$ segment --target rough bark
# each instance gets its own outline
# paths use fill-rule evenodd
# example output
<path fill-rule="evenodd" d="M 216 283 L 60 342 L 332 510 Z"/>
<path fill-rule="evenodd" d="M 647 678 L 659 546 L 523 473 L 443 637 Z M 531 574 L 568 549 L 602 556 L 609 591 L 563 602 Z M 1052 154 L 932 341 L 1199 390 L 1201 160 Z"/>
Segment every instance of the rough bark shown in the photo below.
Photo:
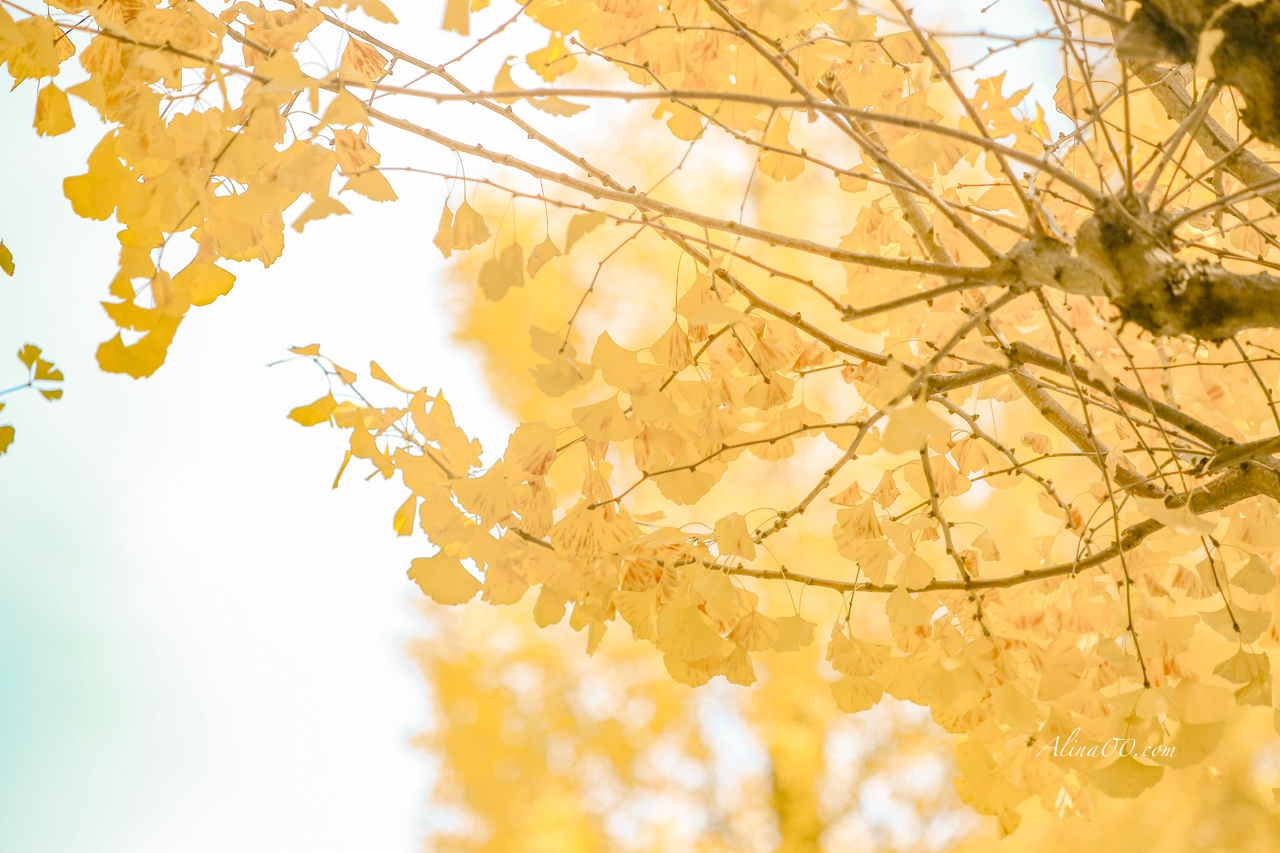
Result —
<path fill-rule="evenodd" d="M 1123 34 L 1122 45 L 1162 48 L 1174 62 L 1197 63 L 1218 82 L 1235 87 L 1243 96 L 1245 104 L 1241 120 L 1258 138 L 1273 144 L 1280 144 L 1280 88 L 1275 84 L 1280 78 L 1280 2 L 1239 3 L 1234 0 L 1140 0 L 1140 7 Z"/>

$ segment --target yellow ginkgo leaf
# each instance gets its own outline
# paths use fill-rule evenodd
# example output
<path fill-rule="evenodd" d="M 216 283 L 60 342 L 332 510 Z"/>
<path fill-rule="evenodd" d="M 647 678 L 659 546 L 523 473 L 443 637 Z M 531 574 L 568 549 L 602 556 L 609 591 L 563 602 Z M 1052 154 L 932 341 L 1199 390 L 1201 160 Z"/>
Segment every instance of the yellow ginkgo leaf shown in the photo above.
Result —
<path fill-rule="evenodd" d="M 376 202 L 396 201 L 398 197 L 387 178 L 378 169 L 370 168 L 349 178 L 339 193 L 351 190 Z"/>
<path fill-rule="evenodd" d="M 311 426 L 328 421 L 332 412 L 337 406 L 336 400 L 329 394 L 309 404 L 297 407 L 290 411 L 287 417 L 304 426 Z"/>
<path fill-rule="evenodd" d="M 687 599 L 670 603 L 661 609 L 657 619 L 658 648 L 665 653 L 685 662 L 691 662 L 707 657 L 722 647 L 726 642 L 716 631 L 709 617 Z"/>
<path fill-rule="evenodd" d="M 350 213 L 349 209 L 332 197 L 324 197 L 314 201 L 293 224 L 294 229 L 300 232 L 304 230 L 306 224 L 312 221 L 323 219 L 331 215 L 345 215 Z"/>
<path fill-rule="evenodd" d="M 603 212 L 589 212 L 575 215 L 570 221 L 567 229 L 564 253 L 569 253 L 577 242 L 593 230 L 605 222 L 607 217 Z"/>
<path fill-rule="evenodd" d="M 482 216 L 464 201 L 453 217 L 451 248 L 459 250 L 467 250 L 488 240 L 490 233 Z"/>
<path fill-rule="evenodd" d="M 641 433 L 642 427 L 630 421 L 623 412 L 615 396 L 595 404 L 573 409 L 571 413 L 574 422 L 588 438 L 601 442 L 621 441 L 633 438 Z"/>
<path fill-rule="evenodd" d="M 548 236 L 545 240 L 533 248 L 527 263 L 527 272 L 530 277 L 535 277 L 540 270 L 553 258 L 562 255 L 560 250 Z"/>
<path fill-rule="evenodd" d="M 445 258 L 449 258 L 452 252 L 454 239 L 453 230 L 453 213 L 446 203 L 442 211 L 441 217 L 436 235 L 433 239 L 433 243 L 441 252 Z"/>
<path fill-rule="evenodd" d="M 831 684 L 831 691 L 837 707 L 844 713 L 855 713 L 867 710 L 877 704 L 884 695 L 884 687 L 867 677 L 848 675 Z"/>
<path fill-rule="evenodd" d="M 884 430 L 883 446 L 886 451 L 892 453 L 919 451 L 925 447 L 927 442 L 932 436 L 946 432 L 951 428 L 948 422 L 931 410 L 926 403 L 917 402 L 894 410 L 890 415 Z"/>
<path fill-rule="evenodd" d="M 434 557 L 413 559 L 408 574 L 409 578 L 415 582 L 424 593 L 441 605 L 458 605 L 471 600 L 483 585 L 465 569 L 457 558 L 440 554 Z"/>
<path fill-rule="evenodd" d="M 175 292 L 184 292 L 188 295 L 190 304 L 197 306 L 208 305 L 231 290 L 236 279 L 235 275 L 213 264 L 198 261 L 194 261 L 172 278 L 171 285 Z"/>
<path fill-rule="evenodd" d="M 410 536 L 413 532 L 417 508 L 417 498 L 416 494 L 411 494 L 407 500 L 398 508 L 393 518 L 393 528 L 397 536 Z"/>
<path fill-rule="evenodd" d="M 51 83 L 40 90 L 37 100 L 34 127 L 40 136 L 56 136 L 70 131 L 75 125 L 66 93 Z"/>
<path fill-rule="evenodd" d="M 11 251 L 0 241 L 0 269 L 7 275 L 11 277 L 15 274 L 15 267 L 13 257 Z"/>
<path fill-rule="evenodd" d="M 724 517 L 716 522 L 714 528 L 717 547 L 721 555 L 732 555 L 741 557 L 748 560 L 753 560 L 756 555 L 756 546 L 752 540 L 744 518 L 739 514 L 735 512 Z"/>
<path fill-rule="evenodd" d="M 1089 781 L 1106 795 L 1115 798 L 1134 798 L 1158 782 L 1163 777 L 1164 767 L 1141 764 L 1130 756 L 1123 756 L 1112 763 L 1089 774 Z"/>
<path fill-rule="evenodd" d="M 0 426 L 0 454 L 6 453 L 15 438 L 16 431 L 14 427 L 6 425 L 7 426 Z"/>
<path fill-rule="evenodd" d="M 495 302 L 501 300 L 511 288 L 524 286 L 524 261 L 523 250 L 518 242 L 512 242 L 505 247 L 494 257 L 487 259 L 481 267 L 478 277 L 478 283 L 482 291 L 488 299 Z"/>

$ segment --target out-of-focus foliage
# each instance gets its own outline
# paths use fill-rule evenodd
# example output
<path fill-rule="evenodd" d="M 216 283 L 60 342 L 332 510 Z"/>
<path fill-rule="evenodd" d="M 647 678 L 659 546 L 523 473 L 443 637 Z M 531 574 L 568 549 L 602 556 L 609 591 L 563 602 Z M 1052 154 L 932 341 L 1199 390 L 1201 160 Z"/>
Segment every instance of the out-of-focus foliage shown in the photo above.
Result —
<path fill-rule="evenodd" d="M 89 103 L 111 128 L 64 190 L 77 213 L 120 225 L 121 261 L 103 306 L 121 331 L 97 350 L 103 369 L 142 378 L 157 371 L 187 314 L 231 292 L 230 262 L 275 262 L 292 228 L 328 229 L 425 175 L 447 178 L 451 195 L 422 233 L 465 284 L 466 329 L 522 422 L 504 448 L 483 449 L 456 420 L 442 390 L 401 385 L 372 363 L 376 393 L 311 346 L 295 348 L 340 382 L 289 415 L 305 427 L 329 423 L 351 433 L 344 462 L 404 484 L 393 533 L 430 539 L 408 575 L 437 604 L 532 602 L 533 624 L 570 623 L 592 655 L 621 632 L 659 653 L 667 676 L 686 686 L 796 679 L 794 702 L 811 693 L 818 654 L 835 670 L 821 709 L 807 701 L 759 729 L 778 774 L 765 791 L 785 845 L 818 838 L 803 762 L 788 770 L 788 750 L 813 753 L 832 711 L 866 712 L 888 697 L 921 706 L 956 742 L 957 796 L 1008 834 L 1038 808 L 1061 818 L 1090 816 L 1100 796 L 1129 801 L 1222 750 L 1236 713 L 1271 714 L 1280 526 L 1280 418 L 1273 391 L 1280 374 L 1280 251 L 1268 222 L 1280 205 L 1273 151 L 1245 131 L 1259 110 L 1234 99 L 1225 70 L 1262 59 L 1265 42 L 1222 37 L 1271 14 L 1256 3 L 1002 3 L 999 31 L 948 31 L 938 10 L 841 2 L 532 0 L 458 52 L 428 44 L 423 54 L 379 0 L 214 4 L 60 0 L 38 13 L 0 6 L 0 56 L 17 82 L 34 81 L 36 132 L 55 136 L 73 126 L 69 95 Z M 591 790 L 565 776 L 518 819 L 553 830 L 577 822 L 563 845 L 591 845 L 612 831 Z M 401 132 L 458 158 L 446 169 L 382 161 L 383 137 Z M 1179 32 L 1197 34 L 1196 62 L 1179 65 L 1139 37 L 1176 10 Z M 448 0 L 443 25 L 465 36 L 485 3 Z M 568 705 L 547 712 L 591 740 L 592 723 Z"/>

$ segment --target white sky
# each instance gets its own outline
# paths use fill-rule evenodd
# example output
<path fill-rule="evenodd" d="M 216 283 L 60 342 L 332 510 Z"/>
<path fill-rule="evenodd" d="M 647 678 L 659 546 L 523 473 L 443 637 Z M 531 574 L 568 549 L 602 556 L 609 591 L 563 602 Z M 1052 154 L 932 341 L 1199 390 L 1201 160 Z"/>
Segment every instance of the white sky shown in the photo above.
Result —
<path fill-rule="evenodd" d="M 347 202 L 356 215 L 311 224 L 302 236 L 289 230 L 284 257 L 268 271 L 255 264 L 231 265 L 239 277 L 231 295 L 188 315 L 158 375 L 142 381 L 100 372 L 94 350 L 116 332 L 101 308 L 118 254 L 117 225 L 76 218 L 60 191 L 63 178 L 83 171 L 84 159 L 102 133 L 89 108 L 72 98 L 78 129 L 43 141 L 30 128 L 36 89 L 29 83 L 0 97 L 0 235 L 16 256 L 17 277 L 0 279 L 0 388 L 26 378 L 14 354 L 25 342 L 37 343 L 67 376 L 65 399 L 49 404 L 30 391 L 8 395 L 0 422 L 17 426 L 17 440 L 0 460 L 0 848 L 28 853 L 417 850 L 426 828 L 429 762 L 407 743 L 428 722 L 427 692 L 403 647 L 424 631 L 405 570 L 430 547 L 422 535 L 396 541 L 390 521 L 404 488 L 363 477 L 353 463 L 339 491 L 329 490 L 346 442 L 338 430 L 299 427 L 284 415 L 327 390 L 319 370 L 305 360 L 266 369 L 291 346 L 320 342 L 341 364 L 366 376 L 371 357 L 404 384 L 444 385 L 460 422 L 502 449 L 509 426 L 488 397 L 472 357 L 452 344 L 439 276 L 444 262 L 431 243 L 443 199 L 443 182 L 414 177 L 398 203 Z M 387 134 L 383 162 L 420 153 Z"/>

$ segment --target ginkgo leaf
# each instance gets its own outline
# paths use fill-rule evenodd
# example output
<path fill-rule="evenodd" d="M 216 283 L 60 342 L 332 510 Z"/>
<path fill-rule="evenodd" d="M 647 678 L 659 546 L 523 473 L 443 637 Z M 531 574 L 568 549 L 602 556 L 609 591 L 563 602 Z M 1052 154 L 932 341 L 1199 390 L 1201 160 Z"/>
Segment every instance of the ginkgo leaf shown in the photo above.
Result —
<path fill-rule="evenodd" d="M 359 10 L 373 19 L 383 23 L 392 24 L 398 23 L 397 19 L 388 7 L 380 0 L 318 0 L 315 7 L 322 8 L 342 8 L 350 10 Z"/>
<path fill-rule="evenodd" d="M 289 348 L 290 352 L 300 355 L 309 356 L 316 356 L 320 355 L 320 344 L 312 344 L 302 347 L 293 347 Z"/>
<path fill-rule="evenodd" d="M 1270 625 L 1272 614 L 1268 611 L 1253 611 L 1237 605 L 1233 607 L 1225 606 L 1219 610 L 1203 612 L 1200 615 L 1205 624 L 1229 640 L 1238 640 L 1244 643 L 1254 643 Z"/>
<path fill-rule="evenodd" d="M 376 361 L 370 361 L 370 374 L 373 379 L 383 382 L 407 394 L 413 394 L 411 390 L 400 385 L 390 378 L 388 374 L 378 365 Z"/>
<path fill-rule="evenodd" d="M 933 412 L 924 402 L 917 402 L 894 410 L 890 415 L 884 430 L 884 449 L 891 453 L 902 453 L 922 450 L 931 436 L 946 433 L 950 428 L 948 422 Z"/>
<path fill-rule="evenodd" d="M 0 426 L 0 454 L 6 453 L 13 442 L 15 438 L 16 431 L 13 426 Z"/>
<path fill-rule="evenodd" d="M 615 343 L 608 333 L 604 332 L 598 338 L 591 357 L 591 363 L 600 369 L 603 379 L 612 387 L 625 390 L 636 384 L 652 367 L 638 363 L 636 353 L 627 350 Z"/>
<path fill-rule="evenodd" d="M 471 600 L 481 588 L 482 584 L 466 570 L 458 559 L 441 554 L 434 557 L 413 559 L 408 574 L 409 578 L 417 584 L 423 593 L 442 605 L 458 605 Z"/>
<path fill-rule="evenodd" d="M 322 124 L 329 126 L 339 125 L 350 126 L 358 124 L 367 124 L 369 120 L 367 109 L 363 103 L 350 93 L 344 90 L 337 95 L 326 109 L 322 117 Z"/>
<path fill-rule="evenodd" d="M 26 344 L 18 351 L 17 355 L 19 359 L 29 370 L 32 369 L 35 363 L 42 353 L 41 349 L 31 344 Z"/>
<path fill-rule="evenodd" d="M 10 250 L 0 241 L 0 269 L 7 275 L 11 277 L 15 274 L 15 268 L 13 256 Z"/>
<path fill-rule="evenodd" d="M 714 302 L 701 308 L 688 319 L 691 325 L 727 325 L 744 322 L 748 319 L 746 314 L 719 302 Z"/>
<path fill-rule="evenodd" d="M 465 201 L 453 216 L 452 233 L 452 249 L 467 250 L 488 240 L 490 233 L 481 215 Z"/>
<path fill-rule="evenodd" d="M 589 105 L 574 103 L 555 96 L 543 98 L 528 98 L 527 102 L 536 109 L 551 115 L 566 117 L 576 115 L 589 109 Z"/>
<path fill-rule="evenodd" d="M 309 404 L 297 407 L 290 411 L 287 417 L 304 426 L 310 426 L 329 421 L 331 413 L 337 408 L 337 401 L 329 394 Z"/>
<path fill-rule="evenodd" d="M 97 351 L 97 359 L 101 368 L 107 373 L 125 373 L 136 379 L 150 376 L 163 364 L 181 318 L 162 316 L 148 332 L 136 343 L 125 346 L 120 334 L 100 345 Z"/>
<path fill-rule="evenodd" d="M 530 53 L 525 57 L 529 67 L 545 81 L 552 82 L 562 75 L 571 71 L 577 66 L 577 60 L 565 46 L 563 36 L 557 34 L 553 34 L 547 46 L 536 51 Z"/>
<path fill-rule="evenodd" d="M 40 90 L 37 100 L 34 127 L 40 136 L 56 136 L 70 131 L 75 125 L 66 93 L 51 83 Z"/>
<path fill-rule="evenodd" d="M 847 675 L 832 684 L 831 689 L 836 706 L 844 713 L 855 713 L 869 709 L 878 703 L 885 692 L 883 686 L 866 677 L 851 675 Z"/>
<path fill-rule="evenodd" d="M 64 377 L 60 370 L 54 368 L 53 363 L 41 358 L 36 360 L 34 375 L 35 380 L 62 381 Z"/>
<path fill-rule="evenodd" d="M 573 421 L 588 438 L 597 441 L 622 441 L 633 438 L 641 432 L 642 428 L 628 420 L 621 408 L 615 396 L 592 405 L 573 409 L 571 413 Z"/>
<path fill-rule="evenodd" d="M 1194 536 L 1213 534 L 1217 528 L 1216 524 L 1194 514 L 1186 504 L 1173 508 L 1168 507 L 1163 500 L 1145 498 L 1134 496 L 1132 499 L 1144 515 L 1181 533 Z"/>
<path fill-rule="evenodd" d="M 38 389 L 40 394 L 47 400 L 53 400 L 60 399 L 63 395 L 63 389 Z"/>
<path fill-rule="evenodd" d="M 370 168 L 349 178 L 339 193 L 351 190 L 376 202 L 396 201 L 398 197 L 387 178 L 377 169 Z"/>
<path fill-rule="evenodd" d="M 344 50 L 341 60 L 342 71 L 368 83 L 373 83 L 386 75 L 387 59 L 374 47 L 364 42 L 354 38 L 349 38 L 347 46 Z"/>
<path fill-rule="evenodd" d="M 813 639 L 813 634 L 816 624 L 809 621 L 798 615 L 781 617 L 776 620 L 779 632 L 778 636 L 773 645 L 773 650 L 780 653 L 787 653 L 797 651 L 801 648 L 809 645 Z"/>
<path fill-rule="evenodd" d="M 186 292 L 191 305 L 204 306 L 210 304 L 220 297 L 230 292 L 236 279 L 235 275 L 213 264 L 198 261 L 194 261 L 172 278 L 171 285 L 176 292 Z"/>
<path fill-rule="evenodd" d="M 416 495 L 410 495 L 408 499 L 398 508 L 393 518 L 393 528 L 397 536 L 410 536 L 413 532 L 417 510 L 417 503 L 418 499 Z"/>
<path fill-rule="evenodd" d="M 899 586 L 890 595 L 885 604 L 885 611 L 891 621 L 895 624 L 909 628 L 927 624 L 934 610 L 909 594 L 904 587 Z"/>
<path fill-rule="evenodd" d="M 442 28 L 446 30 L 453 31 L 465 36 L 469 34 L 470 0 L 446 0 L 446 3 Z"/>
<path fill-rule="evenodd" d="M 737 513 L 732 513 L 717 521 L 714 527 L 717 547 L 721 554 L 738 556 L 748 560 L 756 559 L 756 546 L 752 540 L 744 518 Z"/>
<path fill-rule="evenodd" d="M 603 212 L 578 213 L 570 220 L 567 230 L 565 241 L 565 254 L 571 252 L 575 244 L 592 231 L 604 223 L 607 217 Z"/>
<path fill-rule="evenodd" d="M 518 242 L 512 242 L 505 247 L 494 257 L 487 259 L 481 267 L 478 277 L 478 282 L 482 291 L 488 299 L 495 302 L 501 300 L 511 288 L 524 286 L 524 259 L 523 250 Z"/>
<path fill-rule="evenodd" d="M 325 197 L 314 201 L 294 223 L 293 228 L 301 233 L 307 223 L 325 218 L 331 215 L 345 215 L 350 213 L 349 209 L 332 197 Z"/>
<path fill-rule="evenodd" d="M 657 618 L 658 648 L 665 653 L 685 662 L 700 660 L 720 649 L 725 641 L 715 630 L 708 616 L 686 600 L 682 602 L 673 602 L 662 608 Z"/>
<path fill-rule="evenodd" d="M 1109 765 L 1089 774 L 1089 781 L 1106 795 L 1115 798 L 1134 798 L 1160 781 L 1164 773 L 1164 767 L 1141 764 L 1130 756 L 1124 756 Z"/>
<path fill-rule="evenodd" d="M 535 246 L 530 255 L 527 264 L 527 272 L 530 277 L 535 277 L 540 270 L 553 258 L 562 255 L 549 236 L 544 241 Z"/>
<path fill-rule="evenodd" d="M 453 213 L 446 203 L 443 209 L 437 232 L 432 242 L 441 252 L 446 259 L 452 254 L 454 238 L 453 233 Z"/>

